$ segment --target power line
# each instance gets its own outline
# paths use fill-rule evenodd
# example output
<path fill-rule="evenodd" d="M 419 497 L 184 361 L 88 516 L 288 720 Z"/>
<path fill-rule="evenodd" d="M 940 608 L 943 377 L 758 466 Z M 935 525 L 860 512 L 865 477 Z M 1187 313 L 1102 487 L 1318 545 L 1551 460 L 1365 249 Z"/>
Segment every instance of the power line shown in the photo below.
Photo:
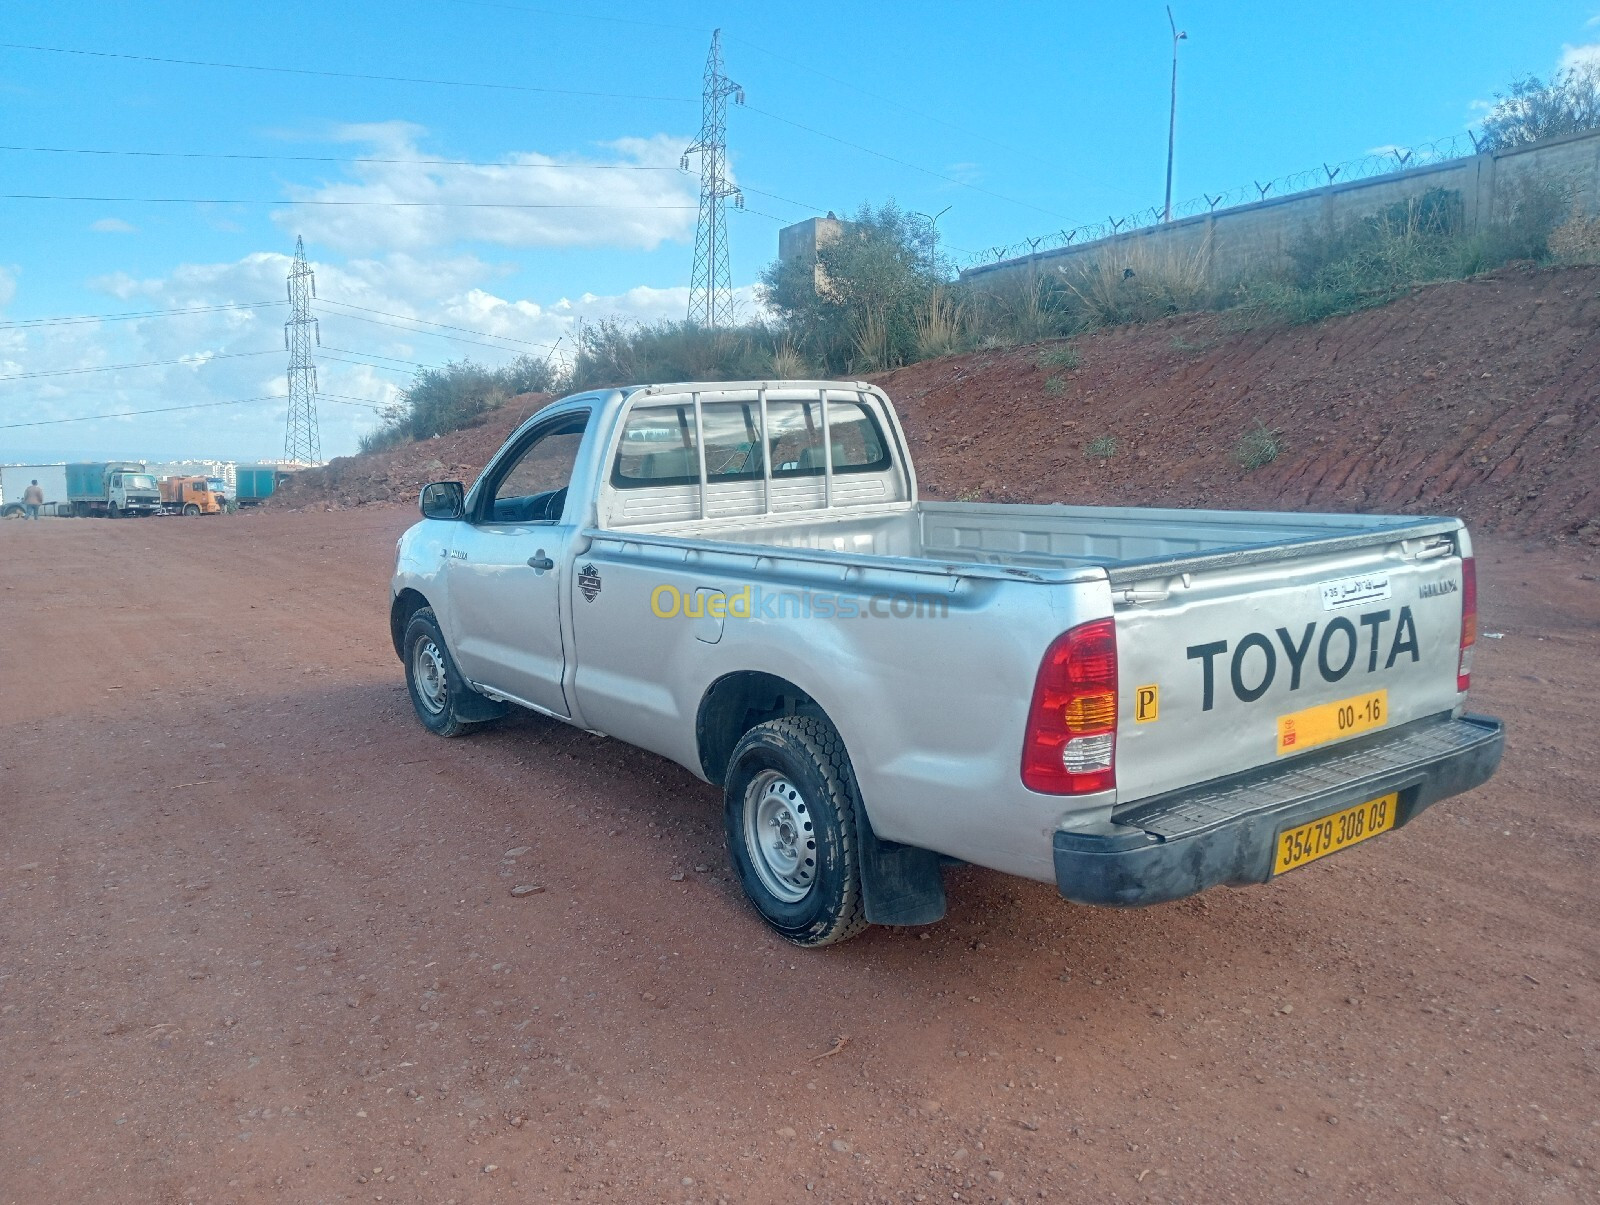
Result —
<path fill-rule="evenodd" d="M 201 403 L 186 405 L 45 420 L 38 420 L 16 423 L 0 424 L 0 429 L 11 429 L 96 421 L 119 418 L 249 404 L 266 401 L 286 401 L 287 395 L 266 395 L 261 397 Z"/>
<path fill-rule="evenodd" d="M 558 17 L 648 28 L 665 29 L 702 35 L 707 31 L 702 27 L 628 18 L 554 10 L 495 2 L 491 0 L 455 0 L 455 2 L 471 6 L 521 12 L 536 15 Z"/>
<path fill-rule="evenodd" d="M 517 349 L 439 331 L 420 330 L 413 327 L 406 327 L 399 324 L 356 314 L 333 313 L 329 316 L 365 322 L 414 335 L 438 338 L 457 343 L 469 344 L 504 352 L 516 352 Z"/>
<path fill-rule="evenodd" d="M 219 360 L 271 354 L 279 354 L 275 348 L 270 350 L 214 354 L 198 353 L 172 360 L 39 371 L 0 376 L 0 381 L 10 381 L 110 371 L 116 371 L 178 365 L 201 366 Z"/>
<path fill-rule="evenodd" d="M 321 349 L 318 356 L 319 360 L 372 368 L 379 370 L 405 373 L 405 369 L 390 365 L 374 363 L 367 360 L 345 358 L 340 356 L 327 354 L 326 349 Z M 432 366 L 418 365 L 425 368 Z"/>
<path fill-rule="evenodd" d="M 345 355 L 358 357 L 365 356 L 373 359 L 388 360 L 415 368 L 428 369 L 438 367 L 436 366 L 412 361 L 399 357 L 390 356 L 379 353 L 364 352 L 327 345 L 321 345 L 327 350 Z"/>
<path fill-rule="evenodd" d="M 814 63 L 804 63 L 772 51 L 737 35 L 729 34 L 730 40 L 804 71 L 806 79 L 823 79 L 870 97 L 874 104 L 893 108 L 985 142 L 1008 152 L 1047 166 L 1058 166 L 1045 159 L 939 117 L 920 111 L 895 100 L 881 90 L 875 91 L 866 89 L 845 79 L 818 72 Z"/>
<path fill-rule="evenodd" d="M 501 209 L 536 210 L 552 209 L 609 210 L 696 210 L 695 205 L 678 205 L 575 203 L 455 202 L 336 200 L 322 199 L 278 199 L 270 200 L 180 197 L 132 197 L 30 194 L 0 194 L 0 200 L 24 200 L 111 203 L 165 204 L 170 203 L 232 205 L 431 208 Z"/>
<path fill-rule="evenodd" d="M 214 305 L 175 308 L 136 312 L 18 320 L 0 323 L 0 329 L 10 330 L 116 321 L 219 312 L 233 310 L 249 310 L 287 304 L 282 300 L 243 303 L 221 303 Z"/>
<path fill-rule="evenodd" d="M 319 398 L 350 406 L 370 409 L 376 413 L 382 413 L 386 405 L 369 399 L 361 399 L 350 396 L 323 392 L 319 394 Z"/>
<path fill-rule="evenodd" d="M 220 61 L 193 60 L 136 54 L 0 42 L 0 49 L 20 50 L 170 65 L 355 80 L 535 93 L 586 98 L 622 99 L 677 103 L 693 103 L 693 98 L 661 96 L 553 88 L 522 84 L 381 75 L 272 65 L 242 64 Z"/>
<path fill-rule="evenodd" d="M 746 105 L 746 110 L 778 122 L 912 170 L 917 171 L 948 183 L 977 192 L 1008 203 L 1035 210 L 1063 220 L 1066 216 L 1044 208 L 982 187 L 861 145 L 759 108 Z"/>
<path fill-rule="evenodd" d="M 376 314 L 391 318 L 397 318 L 410 322 L 512 342 L 543 349 L 554 349 L 555 344 L 538 343 L 484 331 L 426 320 L 407 315 L 378 310 L 332 299 L 320 299 L 325 304 L 361 311 L 368 314 Z"/>
<path fill-rule="evenodd" d="M 320 163 L 429 166 L 461 166 L 481 168 L 509 168 L 533 170 L 626 170 L 682 173 L 682 169 L 671 165 L 554 163 L 517 163 L 440 159 L 357 156 L 352 157 L 218 152 L 191 152 L 0 145 L 0 151 L 125 157 Z"/>

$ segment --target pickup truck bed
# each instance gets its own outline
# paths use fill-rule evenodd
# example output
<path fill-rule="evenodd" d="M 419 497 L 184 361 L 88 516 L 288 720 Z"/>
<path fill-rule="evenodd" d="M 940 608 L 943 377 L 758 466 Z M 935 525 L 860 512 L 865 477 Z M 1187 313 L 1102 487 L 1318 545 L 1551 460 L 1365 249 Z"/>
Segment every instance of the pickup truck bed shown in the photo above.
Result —
<path fill-rule="evenodd" d="M 1470 540 L 1457 519 L 922 502 L 889 399 L 863 383 L 757 382 L 661 386 L 568 398 L 528 420 L 467 496 L 458 487 L 401 541 L 390 620 L 398 651 L 417 680 L 417 649 L 434 648 L 439 678 L 465 684 L 461 715 L 469 722 L 516 703 L 660 753 L 726 789 L 730 849 L 754 903 L 784 936 L 808 945 L 848 935 L 852 922 L 790 924 L 771 898 L 839 872 L 861 919 L 909 923 L 943 914 L 939 855 L 1057 884 L 1067 899 L 1120 905 L 1159 902 L 1215 884 L 1260 881 L 1405 823 L 1432 802 L 1492 774 L 1502 742 L 1499 724 L 1463 712 L 1476 606 Z M 792 836 L 838 787 L 851 829 L 829 867 L 772 872 L 794 850 L 745 820 L 759 810 Z M 811 764 L 829 748 L 830 768 L 786 812 L 758 763 Z M 566 447 L 560 473 L 531 469 L 555 445 Z M 418 637 L 411 620 L 427 607 L 438 634 Z"/>

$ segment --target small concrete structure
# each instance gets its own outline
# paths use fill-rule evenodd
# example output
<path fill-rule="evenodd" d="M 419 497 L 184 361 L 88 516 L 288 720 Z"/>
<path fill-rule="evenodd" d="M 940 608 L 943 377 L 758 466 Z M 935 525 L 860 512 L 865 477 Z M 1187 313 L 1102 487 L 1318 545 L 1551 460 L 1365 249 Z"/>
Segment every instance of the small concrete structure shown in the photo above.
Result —
<path fill-rule="evenodd" d="M 787 262 L 798 259 L 808 259 L 815 263 L 818 251 L 823 245 L 838 238 L 847 224 L 830 213 L 827 217 L 813 218 L 780 229 L 778 237 L 780 261 Z"/>

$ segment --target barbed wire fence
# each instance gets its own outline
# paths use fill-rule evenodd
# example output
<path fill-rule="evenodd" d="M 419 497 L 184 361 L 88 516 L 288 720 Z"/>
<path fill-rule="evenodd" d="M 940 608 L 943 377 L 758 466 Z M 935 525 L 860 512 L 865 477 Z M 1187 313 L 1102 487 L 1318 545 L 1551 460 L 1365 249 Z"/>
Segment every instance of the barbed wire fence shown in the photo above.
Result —
<path fill-rule="evenodd" d="M 1307 190 L 1465 158 L 1479 153 L 1481 140 L 1470 130 L 1452 136 L 1404 147 L 1385 147 L 1341 163 L 1327 163 L 1264 181 L 1257 181 L 1215 194 L 1206 194 L 1172 206 L 1173 220 L 1200 215 L 1244 204 L 1293 195 Z M 1090 243 L 1103 238 L 1163 225 L 1161 205 L 1155 205 L 1129 214 L 1071 228 L 967 254 L 964 266 L 969 267 Z"/>

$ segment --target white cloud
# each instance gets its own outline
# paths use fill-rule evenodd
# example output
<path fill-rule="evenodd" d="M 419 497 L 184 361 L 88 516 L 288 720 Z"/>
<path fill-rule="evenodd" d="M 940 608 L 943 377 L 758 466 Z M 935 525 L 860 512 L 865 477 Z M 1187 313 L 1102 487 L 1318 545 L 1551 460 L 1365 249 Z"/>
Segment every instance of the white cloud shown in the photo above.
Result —
<path fill-rule="evenodd" d="M 289 188 L 292 199 L 345 204 L 301 205 L 274 213 L 278 225 L 345 252 L 420 251 L 465 242 L 484 242 L 513 247 L 550 246 L 603 246 L 646 249 L 692 237 L 699 203 L 692 176 L 677 171 L 686 135 L 625 138 L 603 145 L 612 155 L 600 159 L 561 158 L 536 152 L 510 152 L 496 166 L 464 166 L 418 149 L 426 130 L 405 121 L 338 126 L 334 140 L 366 147 L 361 157 L 407 162 L 355 164 L 350 168 L 356 179 Z"/>
<path fill-rule="evenodd" d="M 684 317 L 688 288 L 640 285 L 614 294 L 534 298 L 510 296 L 494 287 L 510 270 L 468 254 L 425 255 L 395 252 L 336 263 L 314 262 L 322 348 L 314 354 L 322 393 L 383 405 L 394 400 L 412 376 L 411 364 L 439 365 L 455 358 L 500 365 L 520 353 L 570 360 L 579 323 L 614 317 L 645 323 Z M 186 359 L 187 363 L 0 382 L 0 413 L 44 419 L 245 399 L 285 393 L 282 326 L 287 306 L 271 306 L 115 322 L 0 331 L 0 374 Z M 30 447 L 61 455 L 163 459 L 186 456 L 257 458 L 280 454 L 284 417 L 282 402 L 260 402 L 129 419 L 9 431 L 8 450 L 26 460 Z M 88 283 L 113 300 L 107 311 L 187 308 L 282 299 L 291 258 L 278 252 L 256 252 L 231 262 L 181 265 L 165 275 L 141 278 L 118 272 Z M 378 423 L 377 413 L 329 396 L 319 409 L 322 443 L 326 456 L 352 453 L 360 435 Z M 754 284 L 735 289 L 735 305 L 746 318 L 761 315 Z M 0 269 L 0 305 L 14 291 L 12 276 Z M 407 317 L 466 329 L 450 331 L 406 321 Z"/>
<path fill-rule="evenodd" d="M 1568 44 L 1563 46 L 1559 67 L 1564 71 L 1588 67 L 1600 68 L 1600 43 L 1590 43 L 1588 44 L 1574 45 Z"/>
<path fill-rule="evenodd" d="M 4 266 L 0 266 L 0 307 L 4 307 L 14 298 L 16 291 L 16 283 L 17 269 L 13 267 L 8 269 Z"/>
<path fill-rule="evenodd" d="M 108 217 L 94 221 L 89 228 L 92 232 L 103 233 L 133 233 L 137 229 L 132 224 L 122 219 L 114 217 Z"/>

